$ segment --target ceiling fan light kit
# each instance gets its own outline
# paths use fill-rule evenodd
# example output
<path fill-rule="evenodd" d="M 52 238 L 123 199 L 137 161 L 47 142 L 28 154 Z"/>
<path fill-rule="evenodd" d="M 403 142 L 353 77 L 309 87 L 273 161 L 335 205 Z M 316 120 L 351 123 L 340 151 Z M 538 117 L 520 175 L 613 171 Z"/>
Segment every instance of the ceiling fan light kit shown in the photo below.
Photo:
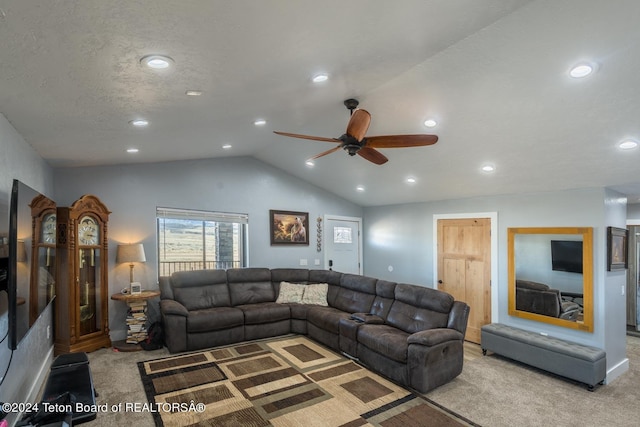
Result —
<path fill-rule="evenodd" d="M 358 109 L 359 101 L 351 98 L 344 101 L 344 105 L 350 112 L 351 116 L 345 133 L 338 138 L 330 138 L 274 131 L 278 135 L 303 139 L 335 143 L 340 145 L 318 154 L 308 160 L 314 160 L 332 153 L 342 148 L 351 156 L 358 155 L 375 164 L 382 165 L 389 159 L 375 148 L 395 148 L 429 146 L 434 144 L 439 140 L 436 135 L 417 134 L 411 135 L 394 135 L 365 137 L 371 121 L 371 115 L 366 110 Z"/>

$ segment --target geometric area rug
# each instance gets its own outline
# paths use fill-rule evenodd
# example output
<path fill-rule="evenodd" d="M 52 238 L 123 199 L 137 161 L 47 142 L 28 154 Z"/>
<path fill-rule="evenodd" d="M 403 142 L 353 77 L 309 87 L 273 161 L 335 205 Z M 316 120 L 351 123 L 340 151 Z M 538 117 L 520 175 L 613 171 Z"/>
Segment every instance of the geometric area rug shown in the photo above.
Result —
<path fill-rule="evenodd" d="M 302 336 L 289 336 L 243 343 L 137 363 L 149 403 L 145 409 L 153 413 L 156 425 L 160 427 L 189 426 L 256 426 L 319 426 L 334 427 L 381 426 L 388 427 L 467 426 L 475 424 L 421 396 L 405 389 L 339 354 Z"/>

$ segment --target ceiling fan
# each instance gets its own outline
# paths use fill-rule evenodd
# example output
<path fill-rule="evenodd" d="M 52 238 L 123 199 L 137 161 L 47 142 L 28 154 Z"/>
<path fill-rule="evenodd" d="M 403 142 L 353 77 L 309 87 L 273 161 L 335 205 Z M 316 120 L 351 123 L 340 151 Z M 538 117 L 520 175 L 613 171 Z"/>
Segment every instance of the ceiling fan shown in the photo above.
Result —
<path fill-rule="evenodd" d="M 346 129 L 346 133 L 338 138 L 329 138 L 297 134 L 274 131 L 275 134 L 291 137 L 319 141 L 338 143 L 336 147 L 313 156 L 311 160 L 330 154 L 342 148 L 352 157 L 356 154 L 377 165 L 382 165 L 389 160 L 375 148 L 393 148 L 427 146 L 437 143 L 438 139 L 436 135 L 417 134 L 407 135 L 394 135 L 365 137 L 371 120 L 371 115 L 365 110 L 357 109 L 359 102 L 354 99 L 346 99 L 343 104 L 351 111 L 351 117 Z"/>

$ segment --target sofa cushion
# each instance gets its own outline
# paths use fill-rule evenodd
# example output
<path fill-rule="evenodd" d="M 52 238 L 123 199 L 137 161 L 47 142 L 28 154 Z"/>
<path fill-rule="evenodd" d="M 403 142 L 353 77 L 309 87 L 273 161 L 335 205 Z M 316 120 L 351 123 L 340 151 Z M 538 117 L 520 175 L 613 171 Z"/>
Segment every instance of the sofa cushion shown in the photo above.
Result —
<path fill-rule="evenodd" d="M 291 313 L 291 318 L 299 320 L 306 320 L 307 318 L 308 312 L 310 308 L 314 307 L 313 305 L 303 304 L 292 303 L 287 305 L 289 306 Z"/>
<path fill-rule="evenodd" d="M 449 315 L 455 299 L 450 294 L 434 289 L 415 285 L 403 284 L 398 284 L 395 288 L 395 300 L 390 309 L 386 319 L 387 323 L 409 333 L 414 333 L 423 329 L 442 328 L 447 327 Z"/>
<path fill-rule="evenodd" d="M 524 280 L 516 280 L 516 287 L 524 288 L 529 289 L 543 291 L 549 290 L 549 286 L 548 285 L 532 281 Z"/>
<path fill-rule="evenodd" d="M 321 329 L 337 335 L 339 334 L 339 327 L 340 319 L 350 319 L 350 314 L 331 307 L 311 306 L 310 307 L 307 313 L 307 321 Z"/>
<path fill-rule="evenodd" d="M 290 319 L 290 310 L 289 306 L 275 303 L 260 303 L 256 304 L 251 304 L 238 306 L 236 307 L 243 311 L 244 315 L 244 322 L 246 325 L 253 324 L 261 324 Z"/>
<path fill-rule="evenodd" d="M 416 285 L 406 284 L 398 284 L 395 288 L 395 299 L 414 306 L 427 309 L 435 312 L 448 314 L 451 310 L 454 300 L 453 296 L 445 292 L 431 288 Z"/>
<path fill-rule="evenodd" d="M 421 308 L 396 300 L 392 305 L 386 320 L 388 324 L 404 331 L 410 334 L 422 330 L 436 328 L 443 328 L 447 326 L 448 317 L 448 313 L 440 313 L 430 310 Z"/>
<path fill-rule="evenodd" d="M 305 289 L 305 285 L 286 282 L 284 281 L 279 284 L 279 292 L 277 297 L 276 302 L 281 304 L 286 303 L 300 303 L 302 299 Z"/>
<path fill-rule="evenodd" d="M 243 268 L 241 269 L 231 269 L 227 270 L 227 277 L 232 306 L 265 302 L 274 302 L 276 298 L 275 292 L 271 282 L 271 273 L 269 269 L 265 268 Z"/>
<path fill-rule="evenodd" d="M 276 268 L 271 270 L 271 280 L 276 292 L 278 292 L 280 283 L 284 281 L 292 283 L 305 284 L 309 282 L 309 269 L 287 268 Z"/>
<path fill-rule="evenodd" d="M 311 304 L 323 306 L 328 306 L 327 300 L 328 284 L 324 283 L 319 283 L 317 284 L 310 284 L 305 286 L 304 293 L 302 298 L 300 302 L 303 304 Z"/>
<path fill-rule="evenodd" d="M 349 313 L 360 312 L 369 313 L 371 308 L 376 295 L 376 287 L 377 279 L 368 277 L 350 274 L 344 274 L 341 280 L 341 284 L 333 301 L 332 306 Z"/>
<path fill-rule="evenodd" d="M 242 310 L 231 307 L 219 307 L 207 309 L 191 311 L 187 319 L 187 333 L 200 332 L 205 332 L 226 329 L 237 326 L 243 326 L 244 322 L 244 315 Z"/>
<path fill-rule="evenodd" d="M 357 338 L 359 344 L 364 346 L 375 352 L 383 355 L 398 362 L 406 363 L 407 359 L 408 341 L 409 334 L 392 326 L 387 325 L 363 324 L 358 329 Z"/>
<path fill-rule="evenodd" d="M 171 282 L 173 289 L 174 298 L 188 310 L 197 310 L 216 307 L 230 306 L 231 302 L 230 297 L 226 274 L 225 270 L 200 270 L 198 271 L 190 271 L 176 272 L 171 275 Z"/>
<path fill-rule="evenodd" d="M 376 295 L 383 298 L 390 299 L 395 299 L 395 288 L 397 283 L 384 280 L 377 280 L 376 285 Z"/>
<path fill-rule="evenodd" d="M 309 270 L 309 283 L 327 283 L 331 286 L 332 285 L 339 285 L 343 274 L 335 271 L 329 270 Z"/>

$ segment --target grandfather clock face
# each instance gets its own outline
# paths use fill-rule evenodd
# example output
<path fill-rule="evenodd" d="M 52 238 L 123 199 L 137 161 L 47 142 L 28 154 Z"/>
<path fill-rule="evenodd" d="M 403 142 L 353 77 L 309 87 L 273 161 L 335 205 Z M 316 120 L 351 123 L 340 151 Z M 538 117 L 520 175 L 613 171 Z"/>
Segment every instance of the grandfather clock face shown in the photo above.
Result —
<path fill-rule="evenodd" d="M 56 213 L 51 213 L 44 216 L 41 226 L 40 241 L 41 243 L 50 244 L 56 244 Z"/>
<path fill-rule="evenodd" d="M 78 226 L 78 241 L 80 245 L 93 246 L 98 245 L 99 239 L 99 226 L 95 218 L 89 216 L 85 216 L 80 219 Z"/>

